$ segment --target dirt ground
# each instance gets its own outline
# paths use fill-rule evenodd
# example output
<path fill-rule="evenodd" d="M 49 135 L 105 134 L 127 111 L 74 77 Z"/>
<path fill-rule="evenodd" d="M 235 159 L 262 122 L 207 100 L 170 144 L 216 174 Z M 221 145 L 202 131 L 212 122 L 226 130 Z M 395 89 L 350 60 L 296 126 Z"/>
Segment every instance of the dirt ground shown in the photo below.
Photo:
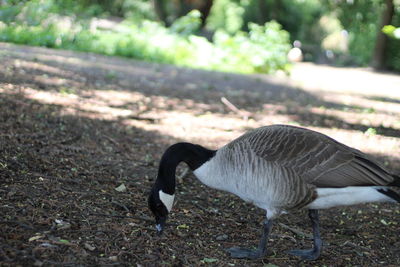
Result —
<path fill-rule="evenodd" d="M 156 175 L 159 158 L 168 146 L 179 141 L 195 142 L 211 148 L 217 148 L 251 128 L 278 123 L 299 125 L 323 132 L 340 141 L 374 155 L 392 171 L 400 173 L 400 76 L 386 73 L 374 73 L 366 69 L 342 69 L 303 63 L 295 66 L 291 78 L 260 75 L 247 76 L 187 69 L 90 54 L 13 45 L 0 42 L 0 266 L 198 266 L 400 266 L 400 205 L 384 204 L 370 204 L 321 211 L 322 236 L 325 244 L 320 260 L 308 263 L 285 253 L 286 250 L 311 246 L 311 230 L 306 211 L 281 216 L 274 225 L 267 256 L 259 260 L 230 259 L 224 249 L 234 246 L 256 246 L 260 236 L 263 211 L 229 194 L 208 188 L 201 184 L 189 173 L 178 181 L 177 202 L 170 216 L 164 237 L 157 237 L 153 220 L 147 208 L 147 195 Z M 182 165 L 178 170 L 178 176 L 186 170 Z"/>

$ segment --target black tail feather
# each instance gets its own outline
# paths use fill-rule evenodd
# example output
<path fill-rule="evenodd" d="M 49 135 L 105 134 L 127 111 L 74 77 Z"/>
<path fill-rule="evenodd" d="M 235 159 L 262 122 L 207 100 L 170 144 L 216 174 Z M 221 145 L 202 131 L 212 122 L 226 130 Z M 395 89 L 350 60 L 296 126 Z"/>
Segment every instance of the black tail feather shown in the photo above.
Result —
<path fill-rule="evenodd" d="M 381 189 L 377 189 L 377 191 L 391 198 L 400 203 L 400 197 L 399 193 L 396 192 L 390 189 L 384 188 L 379 188 Z"/>
<path fill-rule="evenodd" d="M 400 187 L 400 176 L 394 175 L 393 174 L 394 180 L 393 182 L 388 185 L 390 186 L 395 186 Z"/>

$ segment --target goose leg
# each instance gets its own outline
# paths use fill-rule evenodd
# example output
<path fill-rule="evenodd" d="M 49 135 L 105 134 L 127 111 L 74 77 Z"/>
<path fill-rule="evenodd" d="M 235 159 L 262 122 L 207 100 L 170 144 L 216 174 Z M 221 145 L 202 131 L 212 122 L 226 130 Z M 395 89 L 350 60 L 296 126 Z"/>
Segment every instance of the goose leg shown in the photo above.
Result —
<path fill-rule="evenodd" d="M 310 209 L 309 212 L 309 217 L 311 220 L 313 230 L 314 246 L 312 249 L 302 250 L 295 250 L 287 251 L 287 253 L 296 256 L 300 256 L 302 259 L 307 260 L 314 260 L 318 258 L 321 252 L 323 243 L 321 237 L 320 238 L 319 223 L 318 210 Z"/>
<path fill-rule="evenodd" d="M 263 226 L 263 233 L 257 249 L 252 249 L 235 247 L 227 249 L 227 250 L 233 258 L 241 258 L 256 259 L 262 257 L 266 252 L 266 247 L 270 231 L 271 231 L 272 226 L 273 222 L 272 219 L 265 219 Z"/>

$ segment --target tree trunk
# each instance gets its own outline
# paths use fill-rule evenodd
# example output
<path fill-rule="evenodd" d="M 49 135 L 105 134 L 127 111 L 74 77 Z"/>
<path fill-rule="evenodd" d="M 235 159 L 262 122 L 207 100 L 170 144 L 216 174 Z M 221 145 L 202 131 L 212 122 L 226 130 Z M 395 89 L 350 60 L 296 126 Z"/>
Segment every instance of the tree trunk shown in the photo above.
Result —
<path fill-rule="evenodd" d="M 168 21 L 167 16 L 166 6 L 164 2 L 164 0 L 153 0 L 153 1 L 155 12 L 159 19 L 160 20 L 165 23 L 165 24 L 167 27 L 171 25 L 170 24 Z"/>
<path fill-rule="evenodd" d="M 262 25 L 268 20 L 267 17 L 267 9 L 265 0 L 258 0 L 258 13 L 257 11 L 258 18 L 258 22 L 261 26 Z"/>
<path fill-rule="evenodd" d="M 204 5 L 200 8 L 199 9 L 199 10 L 201 14 L 201 28 L 205 28 L 204 27 L 206 24 L 207 17 L 209 16 L 213 3 L 213 0 L 206 0 Z"/>
<path fill-rule="evenodd" d="M 386 25 L 391 24 L 392 19 L 394 14 L 394 4 L 393 0 L 385 0 L 385 6 L 384 10 L 382 14 L 381 22 L 379 26 L 379 28 L 376 39 L 375 47 L 371 64 L 372 67 L 379 70 L 385 68 L 385 52 L 387 44 L 387 36 L 383 33 L 381 29 Z"/>

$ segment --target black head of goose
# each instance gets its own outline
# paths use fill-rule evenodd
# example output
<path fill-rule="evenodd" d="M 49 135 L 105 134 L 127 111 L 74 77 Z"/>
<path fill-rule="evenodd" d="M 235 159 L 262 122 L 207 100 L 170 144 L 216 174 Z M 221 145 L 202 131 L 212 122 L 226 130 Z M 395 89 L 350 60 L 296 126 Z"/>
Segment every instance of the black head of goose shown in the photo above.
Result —
<path fill-rule="evenodd" d="M 208 186 L 233 193 L 246 201 L 251 202 L 266 211 L 266 218 L 263 227 L 263 233 L 257 249 L 235 248 L 227 249 L 233 258 L 258 258 L 265 255 L 267 242 L 274 218 L 285 212 L 305 208 L 309 209 L 309 217 L 312 223 L 314 242 L 313 248 L 308 250 L 292 250 L 287 253 L 311 260 L 318 259 L 322 249 L 322 242 L 319 231 L 318 210 L 339 206 L 371 202 L 400 202 L 400 195 L 396 190 L 400 185 L 400 177 L 391 174 L 370 157 L 358 150 L 346 146 L 323 134 L 303 128 L 285 125 L 272 125 L 253 130 L 234 140 L 216 151 L 207 149 L 201 146 L 188 143 L 180 143 L 170 146 L 163 155 L 159 166 L 158 175 L 148 200 L 149 207 L 156 219 L 157 232 L 162 233 L 166 219 L 173 206 L 175 187 L 175 169 L 181 161 L 187 163 L 198 179 Z"/>

